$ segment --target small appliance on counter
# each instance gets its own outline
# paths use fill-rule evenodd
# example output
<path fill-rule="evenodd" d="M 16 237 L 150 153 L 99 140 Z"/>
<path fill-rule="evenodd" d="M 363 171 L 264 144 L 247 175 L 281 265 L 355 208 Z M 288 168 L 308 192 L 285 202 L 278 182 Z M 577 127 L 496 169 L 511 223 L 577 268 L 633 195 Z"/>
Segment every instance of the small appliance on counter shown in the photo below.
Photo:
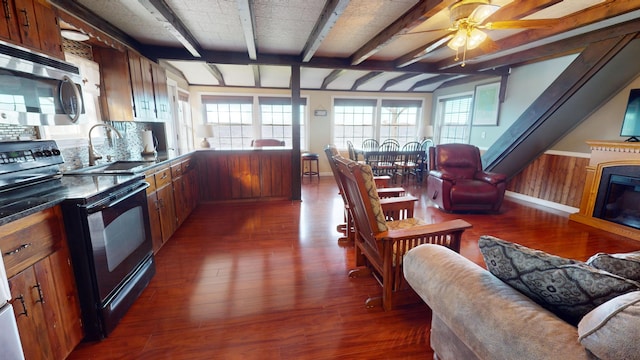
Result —
<path fill-rule="evenodd" d="M 156 152 L 157 144 L 157 140 L 154 136 L 152 130 L 142 130 L 142 143 L 143 149 L 141 155 L 144 157 L 154 156 L 158 153 Z"/>
<path fill-rule="evenodd" d="M 3 359 L 12 360 L 24 360 L 24 356 L 14 313 L 13 308 L 10 302 L 12 299 L 4 266 L 1 254 L 0 256 L 0 347 Z"/>

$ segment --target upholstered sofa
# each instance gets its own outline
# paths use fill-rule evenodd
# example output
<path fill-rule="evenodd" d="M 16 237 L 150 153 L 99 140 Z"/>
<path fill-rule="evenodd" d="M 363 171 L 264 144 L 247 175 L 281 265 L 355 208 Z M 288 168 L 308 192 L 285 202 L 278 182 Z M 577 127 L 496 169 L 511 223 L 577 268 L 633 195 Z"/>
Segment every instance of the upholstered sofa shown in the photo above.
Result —
<path fill-rule="evenodd" d="M 430 342 L 434 353 L 434 359 L 446 360 L 469 359 L 513 360 L 540 359 L 640 359 L 640 291 L 632 291 L 601 304 L 584 316 L 577 327 L 564 321 L 486 270 L 455 252 L 442 246 L 427 244 L 411 249 L 404 257 L 403 267 L 406 280 L 432 311 Z"/>

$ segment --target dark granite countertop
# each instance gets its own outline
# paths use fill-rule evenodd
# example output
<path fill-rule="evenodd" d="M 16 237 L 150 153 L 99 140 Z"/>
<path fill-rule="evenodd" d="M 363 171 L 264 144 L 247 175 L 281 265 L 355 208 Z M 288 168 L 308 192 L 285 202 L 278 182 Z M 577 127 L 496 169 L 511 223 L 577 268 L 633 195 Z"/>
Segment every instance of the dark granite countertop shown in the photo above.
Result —
<path fill-rule="evenodd" d="M 144 172 L 152 168 L 189 155 L 190 153 L 175 155 L 161 153 L 152 159 L 144 158 L 148 165 L 137 169 L 140 173 L 133 175 L 129 174 L 97 175 L 64 175 L 35 184 L 16 189 L 0 192 L 0 226 L 62 203 L 66 200 L 85 201 L 80 199 L 90 199 L 97 194 L 117 185 L 140 180 L 144 178 Z M 125 161 L 137 161 L 143 159 L 128 159 Z"/>

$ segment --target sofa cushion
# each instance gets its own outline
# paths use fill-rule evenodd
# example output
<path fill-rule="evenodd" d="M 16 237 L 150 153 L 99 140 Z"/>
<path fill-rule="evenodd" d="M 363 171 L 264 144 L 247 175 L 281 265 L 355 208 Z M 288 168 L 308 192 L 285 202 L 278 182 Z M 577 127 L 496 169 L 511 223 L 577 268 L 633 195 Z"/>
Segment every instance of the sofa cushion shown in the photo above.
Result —
<path fill-rule="evenodd" d="M 512 243 L 490 236 L 482 236 L 479 241 L 479 245 L 488 269 L 493 274 L 571 324 L 576 325 L 584 315 L 599 305 L 617 296 L 636 290 L 640 290 L 640 284 L 616 275 L 589 266 L 575 260 L 560 257 Z"/>
<path fill-rule="evenodd" d="M 631 280 L 640 281 L 640 251 L 635 252 L 616 254 L 597 253 L 587 260 L 587 264 L 594 267 Z"/>
<path fill-rule="evenodd" d="M 600 305 L 584 316 L 578 325 L 579 342 L 600 359 L 636 359 L 640 353 L 640 291 L 635 291 L 614 298 Z"/>

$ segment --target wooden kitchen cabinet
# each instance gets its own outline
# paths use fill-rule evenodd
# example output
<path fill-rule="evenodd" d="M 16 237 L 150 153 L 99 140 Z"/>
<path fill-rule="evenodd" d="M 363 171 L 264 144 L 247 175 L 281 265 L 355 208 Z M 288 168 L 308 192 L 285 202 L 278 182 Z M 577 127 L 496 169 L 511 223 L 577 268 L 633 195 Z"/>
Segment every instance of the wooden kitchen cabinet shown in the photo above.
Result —
<path fill-rule="evenodd" d="M 61 214 L 59 207 L 54 207 L 7 224 L 0 227 L 0 246 L 7 270 L 14 309 L 22 344 L 26 359 L 65 359 L 84 336 L 82 328 L 78 295 Z"/>
<path fill-rule="evenodd" d="M 133 100 L 130 83 L 129 63 L 126 53 L 113 48 L 93 47 L 93 54 L 94 60 L 99 64 L 100 70 L 100 91 L 101 111 L 102 119 L 117 121 L 134 121 L 133 104 Z"/>
<path fill-rule="evenodd" d="M 102 114 L 104 119 L 120 121 L 163 121 L 170 118 L 166 73 L 160 66 L 132 51 L 121 51 L 109 48 L 93 47 L 94 60 L 99 63 L 101 71 L 101 88 Z"/>
<path fill-rule="evenodd" d="M 134 104 L 134 112 L 135 118 L 142 120 L 155 120 L 155 105 L 153 91 L 153 80 L 151 72 L 151 62 L 133 51 L 127 51 L 128 58 Z"/>
<path fill-rule="evenodd" d="M 158 120 L 163 121 L 169 120 L 171 118 L 170 105 L 167 83 L 166 70 L 157 64 L 150 62 L 151 66 L 152 74 L 153 89 L 155 110 L 155 115 Z"/>
<path fill-rule="evenodd" d="M 146 189 L 150 228 L 154 254 L 160 249 L 163 244 L 162 237 L 162 233 L 159 210 L 159 205 L 155 183 L 155 175 L 153 171 L 149 171 L 145 176 L 145 180 L 150 186 Z"/>
<path fill-rule="evenodd" d="M 2 8 L 1 13 L 5 19 L 0 27 L 0 36 L 9 41 L 15 44 L 37 50 L 60 59 L 64 59 L 64 54 L 62 48 L 62 41 L 57 14 L 57 10 L 44 0 L 2 0 Z"/>
<path fill-rule="evenodd" d="M 157 213 L 159 217 L 161 238 L 161 242 L 158 246 L 162 246 L 173 234 L 177 228 L 177 220 L 175 210 L 175 205 L 172 180 L 170 165 L 165 165 L 156 170 L 154 174 L 154 178 L 156 189 Z"/>

